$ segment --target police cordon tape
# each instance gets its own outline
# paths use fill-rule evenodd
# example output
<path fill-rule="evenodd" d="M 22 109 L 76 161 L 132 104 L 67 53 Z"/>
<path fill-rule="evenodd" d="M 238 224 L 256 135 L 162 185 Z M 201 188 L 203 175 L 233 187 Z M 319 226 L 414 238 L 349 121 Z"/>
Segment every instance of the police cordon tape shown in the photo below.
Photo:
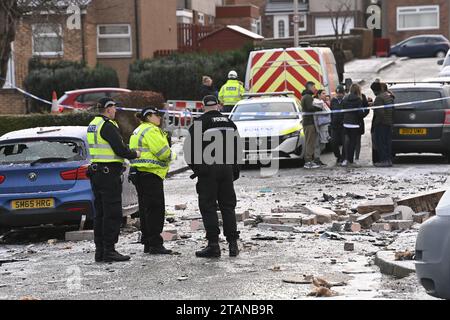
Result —
<path fill-rule="evenodd" d="M 450 97 L 443 97 L 445 98 L 440 98 L 393 104 L 379 106 L 375 106 L 363 108 L 358 108 L 335 110 L 313 112 L 245 112 L 233 113 L 233 115 L 248 116 L 264 116 L 268 115 L 275 116 L 293 116 L 300 115 L 304 116 L 321 115 L 325 115 L 361 111 L 384 109 L 389 109 L 397 107 L 401 107 L 434 102 L 449 100 Z M 17 90 L 26 96 L 52 106 L 52 102 L 45 100 L 7 82 L 10 86 L 10 87 Z M 205 114 L 203 112 L 192 112 L 188 110 L 183 111 L 173 110 L 160 110 L 165 113 L 183 115 L 186 117 Z M 142 111 L 142 109 L 133 108 L 117 107 L 116 109 L 121 111 L 136 112 Z M 59 105 L 57 106 L 66 109 L 79 110 L 71 106 Z M 435 111 L 432 109 L 428 109 L 424 111 Z M 222 113 L 225 115 L 231 115 L 231 113 Z M 0 79 L 7 81 L 6 79 L 0 77 Z"/>

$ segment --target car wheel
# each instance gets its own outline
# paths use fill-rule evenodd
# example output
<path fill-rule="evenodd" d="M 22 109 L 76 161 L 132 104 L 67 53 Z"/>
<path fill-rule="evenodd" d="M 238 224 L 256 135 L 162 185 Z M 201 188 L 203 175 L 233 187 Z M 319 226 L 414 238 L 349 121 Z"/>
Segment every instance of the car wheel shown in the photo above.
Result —
<path fill-rule="evenodd" d="M 435 56 L 436 57 L 440 59 L 442 59 L 446 57 L 446 52 L 442 51 L 438 51 Z"/>
<path fill-rule="evenodd" d="M 4 235 L 5 234 L 11 230 L 12 229 L 2 226 L 0 226 L 0 236 Z"/>
<path fill-rule="evenodd" d="M 393 58 L 397 58 L 399 57 L 395 54 L 390 54 L 389 57 Z"/>

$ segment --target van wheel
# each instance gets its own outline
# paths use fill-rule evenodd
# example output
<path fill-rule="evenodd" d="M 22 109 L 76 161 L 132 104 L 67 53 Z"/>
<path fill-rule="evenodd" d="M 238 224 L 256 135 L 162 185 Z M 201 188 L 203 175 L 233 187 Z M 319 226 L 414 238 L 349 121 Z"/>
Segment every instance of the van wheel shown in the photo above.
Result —
<path fill-rule="evenodd" d="M 450 164 L 450 152 L 446 152 L 444 154 L 443 152 L 443 156 L 446 158 L 446 162 Z"/>

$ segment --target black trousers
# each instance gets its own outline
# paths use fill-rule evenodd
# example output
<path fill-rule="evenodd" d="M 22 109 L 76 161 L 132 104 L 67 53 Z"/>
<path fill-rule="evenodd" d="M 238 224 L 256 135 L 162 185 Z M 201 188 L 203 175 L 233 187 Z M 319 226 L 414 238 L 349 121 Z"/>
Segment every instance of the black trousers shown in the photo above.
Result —
<path fill-rule="evenodd" d="M 122 167 L 106 166 L 110 173 L 104 173 L 105 166 L 98 165 L 96 172 L 92 172 L 90 177 L 92 189 L 95 197 L 94 204 L 95 208 L 94 227 L 94 240 L 97 248 L 103 248 L 106 250 L 112 250 L 118 241 L 122 219 Z"/>
<path fill-rule="evenodd" d="M 344 144 L 345 138 L 345 132 L 343 127 L 332 127 L 331 130 L 331 139 L 332 149 L 335 156 L 337 160 L 343 161 L 345 157 L 345 148 Z M 341 150 L 341 145 L 342 147 L 342 153 Z"/>
<path fill-rule="evenodd" d="M 376 149 L 378 153 L 378 157 L 380 162 L 385 162 L 392 161 L 392 126 L 382 125 L 377 125 L 374 129 L 376 145 Z"/>
<path fill-rule="evenodd" d="M 349 163 L 353 163 L 354 161 L 357 139 L 358 135 L 360 135 L 360 128 L 352 129 L 354 128 L 345 128 L 345 136 L 346 134 L 345 143 L 345 152 L 346 156 L 345 158 Z"/>
<path fill-rule="evenodd" d="M 199 198 L 199 205 L 206 233 L 207 239 L 212 242 L 218 242 L 220 232 L 217 211 L 217 207 L 216 203 L 218 203 L 222 215 L 224 234 L 229 242 L 237 240 L 239 236 L 237 229 L 235 210 L 237 202 L 234 186 L 233 175 L 233 165 L 213 165 L 208 167 L 204 174 L 199 175 L 196 187 Z"/>
<path fill-rule="evenodd" d="M 140 241 L 144 244 L 148 244 L 154 248 L 163 244 L 163 239 L 161 235 L 163 231 L 165 216 L 165 203 L 163 179 L 156 175 L 151 173 L 139 172 L 136 187 L 138 194 L 142 237 Z"/>

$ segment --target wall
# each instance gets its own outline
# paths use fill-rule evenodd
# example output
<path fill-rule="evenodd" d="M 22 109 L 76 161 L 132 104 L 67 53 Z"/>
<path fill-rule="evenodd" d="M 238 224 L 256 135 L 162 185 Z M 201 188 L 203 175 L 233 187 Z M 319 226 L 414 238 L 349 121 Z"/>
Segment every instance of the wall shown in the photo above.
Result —
<path fill-rule="evenodd" d="M 215 16 L 215 11 L 216 3 L 215 1 L 207 0 L 192 0 L 192 10 L 194 10 L 208 15 Z M 166 1 L 167 0 L 163 1 L 166 2 Z"/>
<path fill-rule="evenodd" d="M 25 100 L 22 94 L 13 89 L 0 89 L 0 114 L 25 114 L 26 112 L 25 104 Z"/>
<path fill-rule="evenodd" d="M 383 8 L 384 16 L 386 20 L 382 26 L 386 28 L 383 33 L 383 36 L 390 38 L 392 45 L 412 36 L 423 34 L 441 34 L 449 38 L 449 0 L 392 0 L 383 2 Z M 397 31 L 397 7 L 402 6 L 420 6 L 422 5 L 440 5 L 440 28 L 431 30 L 421 30 L 401 31 Z"/>
<path fill-rule="evenodd" d="M 356 0 L 356 4 L 354 0 L 311 0 L 313 1 L 309 1 L 309 9 L 311 13 L 320 12 L 329 12 L 329 9 L 326 7 L 329 6 L 335 10 L 343 3 L 347 3 L 351 6 L 351 10 L 361 10 L 362 6 L 362 1 L 360 0 Z"/>
<path fill-rule="evenodd" d="M 215 52 L 221 52 L 231 50 L 239 49 L 243 47 L 248 43 L 252 43 L 254 39 L 251 39 L 236 32 L 228 29 L 224 29 L 219 31 L 212 35 L 207 37 L 200 41 L 200 47 L 202 51 L 205 51 L 210 53 Z"/>

